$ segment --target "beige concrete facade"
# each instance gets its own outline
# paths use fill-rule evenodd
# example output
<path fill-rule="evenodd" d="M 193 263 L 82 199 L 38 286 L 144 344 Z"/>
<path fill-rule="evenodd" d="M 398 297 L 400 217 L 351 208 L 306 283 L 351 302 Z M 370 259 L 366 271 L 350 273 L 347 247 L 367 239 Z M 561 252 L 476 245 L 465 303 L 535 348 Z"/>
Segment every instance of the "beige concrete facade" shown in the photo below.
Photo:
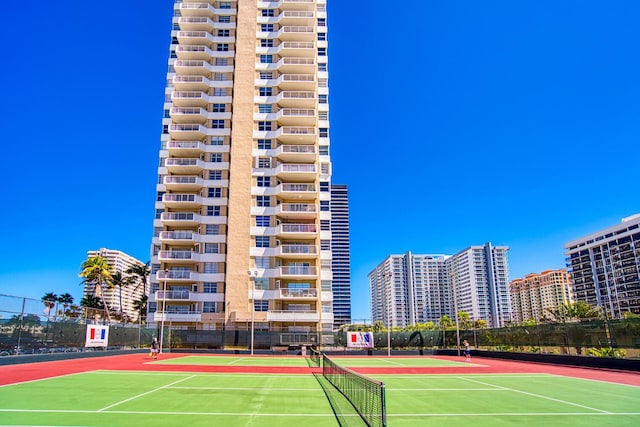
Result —
<path fill-rule="evenodd" d="M 547 270 L 540 273 L 532 273 L 522 278 L 515 279 L 510 282 L 510 288 L 513 310 L 514 322 L 519 323 L 529 320 L 534 320 L 539 321 L 550 316 L 549 310 L 555 310 L 565 304 L 574 302 L 573 290 L 570 276 L 566 268 L 557 270 Z"/>
<path fill-rule="evenodd" d="M 329 147 L 326 0 L 231 1 L 183 0 L 175 3 L 164 120 L 152 250 L 152 287 L 149 299 L 150 322 L 171 322 L 172 328 L 202 330 L 246 330 L 255 328 L 283 333 L 282 344 L 313 344 L 331 339 L 332 313 L 330 230 L 321 231 L 321 220 L 330 219 L 329 207 L 331 170 Z"/>

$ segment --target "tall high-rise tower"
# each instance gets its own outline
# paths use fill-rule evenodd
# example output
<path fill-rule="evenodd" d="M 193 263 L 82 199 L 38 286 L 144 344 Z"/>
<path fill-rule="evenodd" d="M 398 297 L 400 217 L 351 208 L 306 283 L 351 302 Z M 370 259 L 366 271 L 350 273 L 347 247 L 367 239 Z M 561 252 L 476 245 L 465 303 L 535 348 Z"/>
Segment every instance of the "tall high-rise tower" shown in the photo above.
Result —
<path fill-rule="evenodd" d="M 326 0 L 231 0 L 175 0 L 174 13 L 159 168 L 153 242 L 150 308 L 152 322 L 169 322 L 178 329 L 241 331 L 260 331 L 280 332 L 279 343 L 270 338 L 269 344 L 313 344 L 330 342 L 333 323 L 331 253 L 330 236 L 321 236 L 321 221 L 331 221 L 331 170 L 329 144 Z"/>
<path fill-rule="evenodd" d="M 333 284 L 332 288 L 333 296 L 334 330 L 343 325 L 351 323 L 351 279 L 350 256 L 349 212 L 348 195 L 348 190 L 346 185 L 333 184 L 331 187 L 331 214 L 332 218 L 330 223 L 331 235 Z"/>

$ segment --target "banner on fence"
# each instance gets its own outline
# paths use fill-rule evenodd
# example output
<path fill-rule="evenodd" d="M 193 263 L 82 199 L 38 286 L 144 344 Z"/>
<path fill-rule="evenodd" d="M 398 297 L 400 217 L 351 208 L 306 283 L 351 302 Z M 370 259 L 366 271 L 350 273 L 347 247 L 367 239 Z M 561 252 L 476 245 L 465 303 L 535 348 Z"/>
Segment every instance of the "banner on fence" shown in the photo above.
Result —
<path fill-rule="evenodd" d="M 85 343 L 85 347 L 107 347 L 108 343 L 108 337 L 109 327 L 101 325 L 87 325 Z"/>
<path fill-rule="evenodd" d="M 347 332 L 347 348 L 374 348 L 374 340 L 372 332 Z"/>

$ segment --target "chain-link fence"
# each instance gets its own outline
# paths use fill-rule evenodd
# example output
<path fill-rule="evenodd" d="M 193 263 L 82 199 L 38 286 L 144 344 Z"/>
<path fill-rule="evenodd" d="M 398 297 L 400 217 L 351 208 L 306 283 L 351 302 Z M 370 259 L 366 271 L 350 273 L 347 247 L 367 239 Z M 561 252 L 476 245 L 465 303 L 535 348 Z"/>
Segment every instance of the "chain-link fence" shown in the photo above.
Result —
<path fill-rule="evenodd" d="M 374 332 L 374 348 L 390 348 L 395 351 L 411 349 L 453 349 L 466 339 L 472 348 L 496 351 L 527 352 L 545 354 L 568 354 L 601 357 L 640 358 L 640 319 L 625 319 L 539 324 L 528 326 L 513 326 L 502 328 L 466 330 L 445 329 L 435 330 Z M 0 294 L 0 355 L 78 351 L 83 351 L 88 324 L 109 324 L 109 348 L 133 348 L 148 347 L 153 336 L 159 336 L 159 330 L 140 323 L 122 323 L 112 318 L 108 323 L 105 310 L 45 302 L 33 299 Z M 275 351 L 306 346 L 319 346 L 321 334 L 314 332 L 291 332 L 256 330 L 217 330 L 183 329 L 168 324 L 163 330 L 163 347 L 171 349 L 229 349 L 246 350 L 250 348 Z M 335 332 L 332 348 L 346 348 L 346 332 Z"/>

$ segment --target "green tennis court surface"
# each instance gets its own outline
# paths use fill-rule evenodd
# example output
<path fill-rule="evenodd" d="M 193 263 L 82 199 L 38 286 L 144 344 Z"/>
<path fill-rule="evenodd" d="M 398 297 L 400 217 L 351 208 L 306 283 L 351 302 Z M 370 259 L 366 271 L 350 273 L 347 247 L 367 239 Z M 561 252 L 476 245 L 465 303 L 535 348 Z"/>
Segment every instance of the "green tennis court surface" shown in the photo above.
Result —
<path fill-rule="evenodd" d="M 152 364 L 224 366 L 285 366 L 308 367 L 308 360 L 302 357 L 242 357 L 220 356 L 186 356 L 176 358 L 154 361 Z M 334 360 L 342 366 L 349 367 L 441 367 L 468 366 L 474 366 L 469 363 L 452 361 L 441 359 L 422 357 L 407 358 L 395 357 L 391 358 L 377 357 L 358 358 L 350 357 L 333 357 Z"/>
<path fill-rule="evenodd" d="M 354 412 L 341 405 L 339 411 L 345 411 L 338 422 L 320 381 L 312 375 L 254 374 L 228 374 L 122 371 L 96 371 L 0 387 L 0 425 L 95 426 L 260 426 L 313 426 L 364 425 Z M 464 375 L 373 375 L 386 383 L 388 427 L 425 425 L 450 426 L 471 425 L 475 427 L 523 425 L 530 426 L 640 426 L 640 387 L 540 374 Z"/>

